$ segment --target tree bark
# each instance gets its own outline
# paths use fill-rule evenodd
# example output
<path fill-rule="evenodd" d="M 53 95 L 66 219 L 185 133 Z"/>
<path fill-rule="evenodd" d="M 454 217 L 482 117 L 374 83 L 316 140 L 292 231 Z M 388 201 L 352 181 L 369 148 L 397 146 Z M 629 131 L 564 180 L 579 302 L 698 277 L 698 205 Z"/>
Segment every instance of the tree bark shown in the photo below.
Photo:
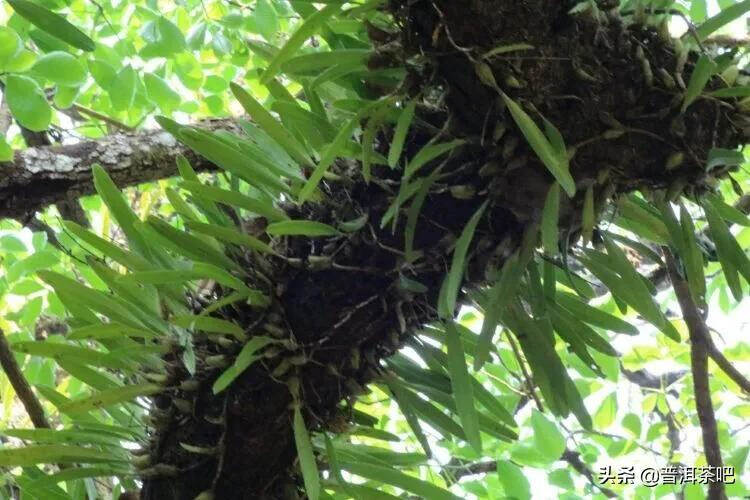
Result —
<path fill-rule="evenodd" d="M 197 171 L 212 170 L 215 166 L 179 143 L 164 130 L 147 130 L 130 134 L 116 134 L 93 140 L 85 140 L 75 144 L 45 146 L 30 148 L 17 152 L 12 162 L 0 163 L 4 175 L 0 179 L 0 218 L 11 218 L 26 222 L 37 212 L 52 204 L 94 193 L 91 166 L 98 163 L 107 170 L 110 176 L 122 187 L 169 177 L 177 172 L 175 160 L 178 155 L 186 156 Z M 196 125 L 210 130 L 223 129 L 237 132 L 237 127 L 232 120 L 205 120 Z"/>

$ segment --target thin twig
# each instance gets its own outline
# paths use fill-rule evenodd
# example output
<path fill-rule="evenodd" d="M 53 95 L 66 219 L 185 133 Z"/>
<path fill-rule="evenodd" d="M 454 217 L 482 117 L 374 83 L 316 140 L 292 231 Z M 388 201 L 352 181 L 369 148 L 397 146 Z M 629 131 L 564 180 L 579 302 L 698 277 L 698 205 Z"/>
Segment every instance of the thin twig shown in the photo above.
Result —
<path fill-rule="evenodd" d="M 534 389 L 534 384 L 530 375 L 527 370 L 518 348 L 510 333 L 506 330 L 505 332 L 514 354 L 521 369 L 529 392 L 540 412 L 544 412 L 544 408 Z"/>
<path fill-rule="evenodd" d="M 51 427 L 46 417 L 42 406 L 22 372 L 12 352 L 2 329 L 0 329 L 0 365 L 8 378 L 16 394 L 25 408 L 28 414 L 30 419 L 36 428 L 51 428 Z"/>
<path fill-rule="evenodd" d="M 701 313 L 693 299 L 687 282 L 679 273 L 675 259 L 668 247 L 663 247 L 663 251 L 668 273 L 683 314 L 683 318 L 687 325 L 691 344 L 691 367 L 696 407 L 703 437 L 704 454 L 708 465 L 720 469 L 723 465 L 718 437 L 717 425 L 711 398 L 709 383 L 708 362 L 710 347 L 710 333 Z M 714 481 L 709 484 L 708 498 L 714 500 L 721 500 L 726 498 L 723 482 Z"/>
<path fill-rule="evenodd" d="M 712 338 L 707 338 L 708 348 L 708 353 L 710 357 L 724 373 L 737 384 L 744 391 L 750 396 L 750 380 L 741 374 L 737 368 L 731 363 L 715 345 Z"/>

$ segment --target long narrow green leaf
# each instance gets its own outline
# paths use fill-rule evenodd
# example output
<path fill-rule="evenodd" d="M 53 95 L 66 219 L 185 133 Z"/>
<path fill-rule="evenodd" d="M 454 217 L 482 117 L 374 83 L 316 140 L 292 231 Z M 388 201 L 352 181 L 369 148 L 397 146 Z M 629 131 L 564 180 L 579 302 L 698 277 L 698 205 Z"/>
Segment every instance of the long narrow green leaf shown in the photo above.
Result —
<path fill-rule="evenodd" d="M 320 477 L 317 465 L 311 444 L 310 437 L 300 410 L 299 406 L 295 405 L 294 411 L 293 428 L 296 446 L 300 465 L 307 495 L 310 500 L 318 500 L 320 493 Z"/>
<path fill-rule="evenodd" d="M 96 163 L 92 168 L 94 183 L 97 192 L 109 209 L 114 218 L 120 226 L 132 247 L 137 251 L 148 258 L 148 246 L 144 237 L 136 230 L 135 225 L 139 220 L 126 201 L 122 193 L 117 187 L 104 169 Z"/>
<path fill-rule="evenodd" d="M 335 228 L 327 224 L 315 221 L 301 220 L 285 220 L 287 221 L 276 222 L 267 226 L 266 231 L 270 236 L 298 236 L 317 237 L 336 236 L 341 233 Z"/>
<path fill-rule="evenodd" d="M 459 416 L 468 441 L 477 453 L 481 454 L 482 446 L 478 417 L 475 409 L 472 378 L 469 374 L 463 349 L 458 333 L 452 321 L 446 323 L 448 361 L 452 390 Z"/>
<path fill-rule="evenodd" d="M 722 27 L 736 19 L 740 18 L 744 14 L 750 10 L 750 0 L 746 0 L 721 9 L 719 13 L 703 22 L 695 31 L 700 40 L 704 40 L 710 35 Z"/>
<path fill-rule="evenodd" d="M 216 238 L 217 240 L 242 246 L 264 253 L 275 254 L 272 248 L 262 241 L 254 237 L 238 231 L 230 227 L 224 227 L 212 224 L 208 224 L 196 221 L 186 221 L 185 224 L 190 230 Z"/>
<path fill-rule="evenodd" d="M 405 106 L 398 119 L 389 151 L 388 158 L 388 165 L 392 168 L 394 168 L 401 156 L 406 138 L 414 116 L 416 105 L 416 101 L 411 101 Z"/>
<path fill-rule="evenodd" d="M 179 186 L 205 199 L 221 203 L 230 207 L 236 208 L 240 208 L 267 218 L 270 221 L 284 220 L 287 216 L 284 212 L 274 207 L 271 201 L 252 197 L 236 191 L 223 189 L 203 184 L 198 182 L 184 181 Z"/>
<path fill-rule="evenodd" d="M 94 41 L 60 15 L 49 10 L 40 4 L 26 0 L 7 0 L 9 4 L 17 14 L 26 19 L 43 31 L 75 47 L 88 52 L 94 51 L 96 47 Z"/>
<path fill-rule="evenodd" d="M 637 327 L 598 308 L 593 307 L 582 301 L 578 297 L 568 293 L 562 292 L 557 292 L 556 297 L 557 303 L 569 311 L 581 320 L 589 324 L 612 331 L 632 335 L 636 335 L 639 333 Z"/>
<path fill-rule="evenodd" d="M 476 228 L 488 205 L 489 201 L 485 201 L 477 210 L 468 221 L 456 243 L 449 272 L 445 279 L 446 280 L 444 302 L 439 305 L 438 309 L 440 313 L 441 317 L 448 319 L 453 316 L 460 287 L 464 272 L 465 262 L 469 247 L 474 235 Z"/>
<path fill-rule="evenodd" d="M 341 468 L 351 473 L 369 479 L 393 485 L 410 492 L 434 500 L 459 500 L 456 496 L 434 484 L 422 480 L 405 474 L 389 467 L 341 461 Z"/>
<path fill-rule="evenodd" d="M 261 83 L 266 84 L 278 73 L 284 62 L 290 59 L 295 52 L 302 46 L 304 42 L 316 32 L 327 20 L 341 9 L 341 4 L 330 4 L 316 12 L 303 21 L 303 22 L 289 38 L 282 48 L 276 53 L 261 77 Z"/>
<path fill-rule="evenodd" d="M 574 196 L 576 189 L 575 182 L 570 174 L 568 162 L 567 153 L 554 146 L 542 132 L 536 124 L 526 112 L 512 99 L 502 92 L 502 96 L 514 120 L 525 137 L 531 147 L 556 180 L 560 183 L 560 185 L 570 197 Z"/>
<path fill-rule="evenodd" d="M 96 235 L 92 232 L 71 221 L 62 221 L 63 227 L 74 236 L 79 239 L 88 244 L 100 252 L 106 257 L 132 270 L 145 270 L 151 267 L 150 263 L 141 257 L 127 250 Z"/>
<path fill-rule="evenodd" d="M 361 120 L 367 116 L 373 111 L 386 103 L 390 102 L 390 99 L 385 99 L 368 103 L 343 125 L 333 140 L 326 148 L 323 152 L 317 165 L 301 190 L 298 199 L 299 203 L 305 202 L 312 194 L 326 173 L 337 157 L 342 155 L 344 146 Z"/>
<path fill-rule="evenodd" d="M 185 127 L 179 130 L 178 138 L 187 145 L 218 166 L 242 178 L 252 185 L 267 186 L 276 191 L 290 193 L 290 189 L 284 182 L 280 180 L 278 175 L 259 167 L 243 152 L 231 146 L 215 134 L 202 130 Z"/>
<path fill-rule="evenodd" d="M 696 100 L 705 87 L 713 73 L 716 71 L 717 65 L 709 56 L 704 54 L 700 56 L 693 70 L 685 92 L 681 111 L 684 113 L 689 106 Z"/>
<path fill-rule="evenodd" d="M 27 466 L 49 463 L 92 463 L 111 462 L 115 460 L 111 452 L 77 446 L 49 444 L 51 445 L 35 445 L 18 448 L 0 448 L 0 466 L 6 467 Z"/>
<path fill-rule="evenodd" d="M 241 270 L 236 262 L 230 259 L 221 252 L 210 246 L 200 239 L 183 231 L 177 229 L 166 222 L 154 216 L 149 216 L 147 223 L 141 226 L 148 230 L 152 230 L 154 235 L 169 248 L 178 254 L 183 255 L 192 260 L 204 261 L 218 266 L 216 267 L 237 270 Z"/>
<path fill-rule="evenodd" d="M 560 193 L 560 184 L 556 182 L 551 186 L 546 198 L 542 214 L 542 222 L 541 227 L 543 247 L 546 253 L 551 256 L 556 255 L 559 251 L 558 245 L 559 239 L 558 221 L 559 217 Z"/>
<path fill-rule="evenodd" d="M 71 401 L 61 407 L 60 411 L 71 414 L 78 413 L 83 413 L 98 409 L 131 401 L 138 397 L 153 395 L 163 391 L 165 387 L 155 384 L 134 384 L 99 392 L 89 397 Z"/>
<path fill-rule="evenodd" d="M 170 320 L 171 323 L 184 328 L 190 328 L 210 333 L 225 334 L 233 335 L 239 339 L 245 339 L 247 336 L 245 332 L 241 327 L 234 323 L 223 319 L 206 316 L 196 315 L 181 315 L 177 316 L 173 316 Z"/>
<path fill-rule="evenodd" d="M 304 147 L 256 100 L 246 91 L 241 87 L 232 82 L 230 87 L 235 97 L 257 125 L 261 127 L 264 131 L 296 161 L 301 165 L 311 167 L 313 166 L 309 157 Z"/>
<path fill-rule="evenodd" d="M 444 143 L 434 144 L 427 144 L 410 160 L 405 169 L 402 178 L 402 183 L 413 177 L 413 175 L 429 162 L 449 152 L 456 148 L 465 144 L 466 140 L 455 140 Z"/>
<path fill-rule="evenodd" d="M 265 336 L 255 336 L 246 342 L 242 349 L 235 359 L 234 363 L 228 368 L 217 378 L 212 387 L 213 394 L 217 394 L 221 392 L 225 389 L 250 366 L 263 356 L 256 355 L 257 351 L 270 344 L 276 342 L 276 340 Z"/>

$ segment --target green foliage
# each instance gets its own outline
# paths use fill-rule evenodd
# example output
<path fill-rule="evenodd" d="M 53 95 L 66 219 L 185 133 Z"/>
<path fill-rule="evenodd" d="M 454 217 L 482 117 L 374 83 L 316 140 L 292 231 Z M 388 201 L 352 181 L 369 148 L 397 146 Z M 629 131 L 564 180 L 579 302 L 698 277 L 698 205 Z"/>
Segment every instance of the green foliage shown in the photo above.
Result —
<path fill-rule="evenodd" d="M 145 441 L 148 397 L 166 390 L 164 349 L 178 344 L 187 371 L 206 361 L 193 347 L 198 338 L 235 347 L 233 359 L 212 358 L 220 369 L 210 388 L 215 395 L 229 394 L 239 378 L 261 366 L 281 341 L 249 330 L 241 321 L 215 317 L 216 312 L 242 303 L 263 311 L 273 299 L 247 285 L 251 263 L 284 260 L 278 249 L 291 240 L 324 245 L 328 238 L 365 238 L 370 233 L 370 214 L 357 212 L 327 223 L 302 218 L 327 187 L 356 164 L 372 186 L 376 168 L 393 169 L 394 188 L 379 226 L 391 224 L 404 246 L 395 281 L 405 296 L 439 292 L 409 277 L 423 255 L 416 243 L 425 203 L 451 179 L 440 163 L 477 144 L 438 137 L 414 150 L 409 140 L 419 127 L 420 96 L 399 94 L 400 74 L 366 68 L 373 47 L 365 27 L 383 22 L 377 3 L 255 1 L 248 10 L 233 2 L 188 2 L 157 9 L 153 3 L 83 5 L 73 2 L 10 0 L 0 13 L 0 72 L 9 109 L 17 123 L 36 132 L 64 123 L 60 110 L 78 106 L 134 127 L 152 118 L 184 144 L 217 165 L 221 173 L 198 176 L 184 157 L 176 162 L 182 179 L 164 180 L 122 193 L 102 167 L 93 170 L 97 196 L 82 200 L 91 228 L 47 214 L 42 217 L 55 229 L 62 251 L 48 243 L 45 233 L 27 231 L 8 221 L 1 226 L 0 324 L 55 429 L 10 429 L 28 423 L 6 375 L 0 375 L 2 434 L 11 439 L 0 451 L 6 484 L 16 484 L 30 498 L 92 498 L 95 477 L 115 496 L 138 473 L 127 450 Z M 352 405 L 361 423 L 331 437 L 297 403 L 286 416 L 294 438 L 302 482 L 309 498 L 477 498 L 596 497 L 596 488 L 562 461 L 572 449 L 590 471 L 615 461 L 702 464 L 693 389 L 688 376 L 657 387 L 638 386 L 631 373 L 665 367 L 672 373 L 690 369 L 685 322 L 673 316 L 675 299 L 648 280 L 655 266 L 663 266 L 660 245 L 673 249 L 696 303 L 711 310 L 711 321 L 735 327 L 743 311 L 736 307 L 750 282 L 750 221 L 734 204 L 739 197 L 722 182 L 713 193 L 691 194 L 669 201 L 663 191 L 624 195 L 601 215 L 592 183 L 575 186 L 564 136 L 525 101 L 500 93 L 514 123 L 553 179 L 536 224 L 528 224 L 520 248 L 511 248 L 481 287 L 466 287 L 473 248 L 492 227 L 492 202 L 477 198 L 448 251 L 438 305 L 441 321 L 409 333 L 407 348 L 382 363 L 383 377 Z M 721 372 L 711 379 L 726 463 L 735 466 L 739 480 L 729 493 L 747 496 L 747 432 L 740 425 L 750 414 L 741 390 Z M 698 58 L 681 99 L 683 114 L 705 98 L 748 97 L 747 84 L 716 89 L 712 78 L 723 69 L 710 55 Z M 746 13 L 749 2 L 731 3 L 710 19 L 705 1 L 672 6 L 694 17 L 701 40 Z M 250 116 L 239 134 L 181 125 L 187 116 L 214 117 L 236 114 L 241 109 Z M 560 233 L 560 214 L 577 192 L 582 242 Z M 742 151 L 716 149 L 705 159 L 707 175 L 724 166 L 746 166 Z M 199 312 L 185 305 L 185 296 L 198 296 L 206 282 L 227 293 Z M 731 332 L 724 354 L 733 364 L 750 361 L 748 342 Z M 23 142 L 13 130 L 0 138 L 0 161 L 8 161 Z M 373 98 L 362 83 L 373 76 L 394 84 L 386 97 Z M 498 46 L 481 56 L 486 59 L 534 49 L 521 43 Z M 102 123 L 93 118 L 82 123 L 81 135 L 100 137 Z M 671 450 L 668 421 L 684 431 L 686 441 Z M 464 475 L 470 462 L 496 461 L 483 475 Z M 642 495 L 643 491 L 629 485 L 608 485 L 620 496 Z M 743 169 L 733 173 L 736 186 L 746 190 L 749 178 Z M 59 332 L 48 326 L 49 318 L 66 326 Z M 298 395 L 289 379 L 280 389 Z M 659 495 L 679 492 L 670 486 L 659 490 Z M 704 494 L 692 487 L 685 496 Z"/>

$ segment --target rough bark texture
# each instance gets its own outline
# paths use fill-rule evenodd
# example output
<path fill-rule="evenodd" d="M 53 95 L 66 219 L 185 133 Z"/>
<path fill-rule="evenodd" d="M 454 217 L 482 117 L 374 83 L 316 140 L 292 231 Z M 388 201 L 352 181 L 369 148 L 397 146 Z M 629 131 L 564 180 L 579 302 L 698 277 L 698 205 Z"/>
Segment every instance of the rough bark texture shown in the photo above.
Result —
<path fill-rule="evenodd" d="M 220 499 L 297 498 L 300 484 L 289 408 L 297 392 L 309 428 L 333 430 L 357 417 L 341 402 L 356 395 L 383 370 L 380 361 L 400 346 L 417 326 L 437 319 L 436 301 L 455 240 L 479 206 L 489 202 L 470 247 L 464 290 L 480 287 L 518 245 L 525 229 L 538 223 L 545 197 L 554 180 L 520 134 L 497 91 L 475 71 L 482 54 L 501 45 L 527 43 L 535 49 L 483 60 L 499 86 L 541 124 L 537 111 L 557 126 L 571 150 L 571 170 L 579 192 L 561 203 L 561 228 L 564 235 L 579 232 L 584 192 L 591 186 L 599 212 L 617 195 L 637 189 L 704 190 L 721 171 L 705 172 L 706 153 L 713 147 L 734 148 L 742 139 L 742 119 L 726 101 L 699 99 L 681 114 L 681 81 L 689 79 L 694 54 L 681 63 L 678 48 L 654 28 L 627 22 L 614 11 L 569 16 L 569 3 L 544 0 L 390 1 L 396 33 L 372 33 L 383 38 L 371 62 L 373 66 L 404 63 L 410 71 L 406 97 L 419 100 L 417 124 L 407 137 L 406 156 L 411 158 L 430 140 L 465 139 L 467 145 L 421 169 L 421 179 L 440 168 L 419 212 L 414 243 L 416 259 L 404 258 L 404 209 L 394 231 L 380 227 L 380 220 L 399 191 L 402 171 L 373 166 L 373 182 L 365 183 L 358 163 L 339 161 L 334 168 L 343 181 L 323 184 L 324 201 L 283 207 L 290 216 L 334 224 L 368 215 L 366 227 L 351 235 L 319 239 L 283 238 L 273 242 L 280 257 L 259 257 L 237 249 L 233 255 L 252 275 L 247 284 L 266 291 L 273 303 L 265 310 L 235 304 L 216 313 L 243 325 L 250 335 L 273 335 L 286 340 L 285 347 L 252 366 L 222 394 L 214 397 L 210 386 L 221 371 L 208 356 L 225 355 L 233 359 L 242 344 L 219 345 L 206 339 L 195 344 L 200 361 L 197 388 L 156 399 L 151 461 L 159 466 L 149 473 L 170 472 L 145 481 L 142 499 L 190 499 L 207 490 Z M 216 454 L 208 457 L 188 453 L 180 443 L 216 448 Z M 424 284 L 426 292 L 409 292 L 399 286 L 400 275 Z M 175 387 L 188 377 L 175 358 L 170 371 Z M 378 136 L 380 153 L 386 153 L 393 130 L 384 129 Z M 208 303 L 224 295 L 218 288 Z"/>
<path fill-rule="evenodd" d="M 0 163 L 4 175 L 0 179 L 0 217 L 27 221 L 38 211 L 52 204 L 94 193 L 91 166 L 97 163 L 106 169 L 111 177 L 122 187 L 168 177 L 176 173 L 175 158 L 180 154 L 185 155 L 197 170 L 214 169 L 213 165 L 181 145 L 167 132 L 150 130 L 132 134 L 115 134 L 96 140 L 88 140 L 69 145 L 55 145 L 30 148 L 17 152 L 13 162 Z M 197 125 L 211 129 L 223 128 L 236 131 L 236 126 L 229 120 L 207 120 Z"/>

